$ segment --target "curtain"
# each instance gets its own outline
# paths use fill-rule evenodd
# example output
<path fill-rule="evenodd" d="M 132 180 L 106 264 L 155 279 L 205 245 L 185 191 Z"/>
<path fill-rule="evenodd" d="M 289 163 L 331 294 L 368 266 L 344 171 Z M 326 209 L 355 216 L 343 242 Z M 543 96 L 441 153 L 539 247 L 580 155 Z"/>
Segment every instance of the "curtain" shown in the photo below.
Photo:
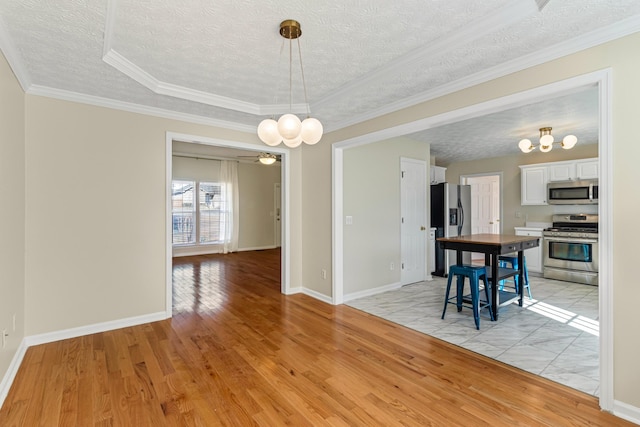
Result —
<path fill-rule="evenodd" d="M 220 167 L 220 180 L 222 199 L 225 205 L 225 215 L 221 215 L 221 238 L 223 242 L 223 253 L 236 252 L 238 248 L 239 232 L 239 200 L 237 162 L 222 160 Z"/>

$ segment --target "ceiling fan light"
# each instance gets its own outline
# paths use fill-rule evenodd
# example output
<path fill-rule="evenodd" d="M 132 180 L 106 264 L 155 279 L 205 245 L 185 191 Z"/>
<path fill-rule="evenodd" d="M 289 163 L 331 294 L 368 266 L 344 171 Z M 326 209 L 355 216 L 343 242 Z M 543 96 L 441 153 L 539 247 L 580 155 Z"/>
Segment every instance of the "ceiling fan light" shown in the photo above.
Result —
<path fill-rule="evenodd" d="M 301 145 L 302 141 L 302 136 L 298 135 L 294 138 L 290 139 L 284 138 L 283 141 L 286 146 L 290 148 L 295 148 Z"/>
<path fill-rule="evenodd" d="M 528 153 L 532 151 L 535 148 L 529 139 L 522 139 L 519 143 L 518 145 L 520 149 L 523 153 Z"/>
<path fill-rule="evenodd" d="M 282 137 L 278 131 L 278 124 L 275 120 L 271 119 L 265 119 L 259 124 L 257 132 L 260 139 L 266 144 L 270 146 L 275 146 L 282 142 Z"/>
<path fill-rule="evenodd" d="M 323 134 L 323 129 L 322 125 L 320 121 L 314 118 L 309 117 L 302 121 L 301 132 L 302 141 L 309 145 L 313 145 L 320 141 Z"/>
<path fill-rule="evenodd" d="M 577 141 L 577 137 L 574 135 L 568 135 L 563 138 L 562 144 L 562 148 L 565 149 L 570 149 L 574 147 L 576 145 Z"/>
<path fill-rule="evenodd" d="M 299 118 L 294 114 L 288 113 L 280 117 L 277 124 L 277 128 L 280 134 L 283 138 L 283 140 L 290 140 L 295 138 L 300 135 L 301 127 L 301 122 Z"/>
<path fill-rule="evenodd" d="M 267 165 L 271 165 L 276 162 L 276 158 L 274 157 L 260 157 L 259 160 L 260 163 Z"/>

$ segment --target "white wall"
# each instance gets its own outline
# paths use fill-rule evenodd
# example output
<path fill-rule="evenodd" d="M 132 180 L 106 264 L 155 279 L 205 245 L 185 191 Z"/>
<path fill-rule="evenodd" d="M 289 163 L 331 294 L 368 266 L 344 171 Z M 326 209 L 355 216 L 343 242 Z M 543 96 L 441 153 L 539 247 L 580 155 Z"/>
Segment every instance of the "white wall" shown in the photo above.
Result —
<path fill-rule="evenodd" d="M 0 182 L 0 198 L 2 205 L 0 212 L 0 271 L 0 332 L 6 330 L 8 334 L 6 347 L 0 350 L 0 374 L 5 374 L 24 336 L 25 310 L 24 298 L 25 286 L 25 245 L 24 241 L 25 225 L 25 163 L 24 140 L 24 94 L 2 54 L 0 54 Z M 16 331 L 13 330 L 13 318 L 14 314 L 16 319 Z"/>
<path fill-rule="evenodd" d="M 344 215 L 353 217 L 353 224 L 344 226 L 344 291 L 345 295 L 400 283 L 401 262 L 400 217 L 401 205 L 400 188 L 401 157 L 417 159 L 429 163 L 429 145 L 404 138 L 394 139 L 348 149 L 344 154 Z M 390 263 L 394 263 L 396 267 L 390 271 Z"/>

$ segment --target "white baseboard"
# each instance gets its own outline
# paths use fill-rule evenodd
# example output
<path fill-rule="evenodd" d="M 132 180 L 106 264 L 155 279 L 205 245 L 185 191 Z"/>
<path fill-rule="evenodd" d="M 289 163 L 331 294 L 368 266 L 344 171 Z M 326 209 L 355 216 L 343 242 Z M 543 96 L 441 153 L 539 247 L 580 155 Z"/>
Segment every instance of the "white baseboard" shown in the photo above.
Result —
<path fill-rule="evenodd" d="M 400 282 L 399 282 L 379 287 L 351 293 L 349 294 L 344 294 L 343 299 L 343 303 L 351 300 L 381 293 L 400 288 L 402 286 Z"/>
<path fill-rule="evenodd" d="M 302 288 L 302 293 L 326 303 L 331 304 L 333 305 L 332 298 L 328 296 L 313 290 L 305 288 Z"/>
<path fill-rule="evenodd" d="M 27 347 L 76 337 L 128 327 L 163 320 L 167 318 L 167 313 L 163 311 L 155 313 L 116 320 L 63 330 L 25 337 Z"/>
<path fill-rule="evenodd" d="M 199 245 L 194 246 L 182 246 L 174 247 L 172 251 L 172 257 L 195 256 L 202 255 L 219 254 L 223 252 L 221 245 Z M 269 245 L 267 246 L 256 247 L 238 248 L 237 252 L 254 251 L 274 249 L 278 247 L 274 245 Z"/>
<path fill-rule="evenodd" d="M 5 374 L 0 383 L 0 408 L 1 408 L 6 398 L 17 373 L 20 366 L 26 353 L 28 347 L 24 339 L 23 339 L 12 359 L 8 369 Z"/>
<path fill-rule="evenodd" d="M 255 251 L 264 250 L 275 249 L 279 247 L 272 245 L 269 246 L 254 247 L 244 248 L 240 248 L 239 247 L 238 252 L 251 251 Z"/>
<path fill-rule="evenodd" d="M 640 408 L 618 401 L 614 400 L 613 414 L 618 417 L 639 425 L 640 425 Z"/>

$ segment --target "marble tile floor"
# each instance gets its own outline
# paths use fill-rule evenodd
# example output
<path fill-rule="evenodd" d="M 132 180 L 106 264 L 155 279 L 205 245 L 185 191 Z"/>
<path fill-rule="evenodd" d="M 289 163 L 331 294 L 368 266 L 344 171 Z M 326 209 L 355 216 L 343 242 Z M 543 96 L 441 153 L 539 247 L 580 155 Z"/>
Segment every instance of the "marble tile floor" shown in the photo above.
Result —
<path fill-rule="evenodd" d="M 495 322 L 490 321 L 488 309 L 481 311 L 480 330 L 476 330 L 471 309 L 467 308 L 458 313 L 454 305 L 449 305 L 446 312 L 445 319 L 441 320 L 446 286 L 446 278 L 436 277 L 431 281 L 421 282 L 405 286 L 399 289 L 348 301 L 347 305 L 503 362 L 595 396 L 599 394 L 598 287 L 561 281 L 550 280 L 531 276 L 530 283 L 533 299 L 525 297 L 524 306 L 520 308 L 516 302 L 500 309 L 499 320 Z"/>

